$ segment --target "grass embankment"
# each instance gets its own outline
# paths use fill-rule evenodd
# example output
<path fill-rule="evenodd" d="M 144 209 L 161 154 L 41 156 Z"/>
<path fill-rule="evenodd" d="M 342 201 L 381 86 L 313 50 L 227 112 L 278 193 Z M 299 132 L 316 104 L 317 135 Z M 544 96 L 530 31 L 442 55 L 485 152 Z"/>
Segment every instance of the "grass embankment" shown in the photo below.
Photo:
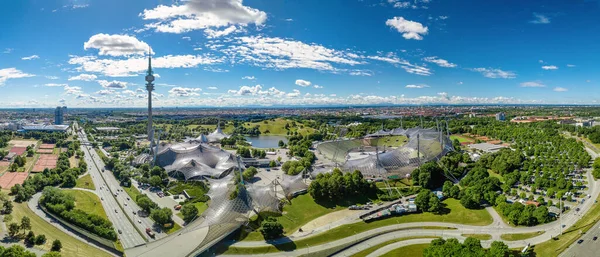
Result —
<path fill-rule="evenodd" d="M 37 246 L 35 247 L 46 251 L 50 251 L 53 242 L 56 238 L 62 242 L 61 256 L 66 257 L 93 256 L 103 256 L 110 257 L 111 255 L 86 243 L 82 242 L 75 238 L 65 233 L 48 223 L 37 215 L 31 210 L 29 208 L 26 203 L 14 203 L 13 214 L 13 222 L 20 221 L 23 216 L 31 218 L 32 230 L 36 235 L 43 234 L 46 236 L 47 240 L 45 244 L 41 246 Z"/>
<path fill-rule="evenodd" d="M 103 160 L 108 157 L 99 149 L 96 148 L 94 149 L 101 159 L 102 160 Z"/>
<path fill-rule="evenodd" d="M 430 245 L 428 244 L 414 244 L 416 245 L 411 245 L 398 248 L 391 251 L 381 256 L 383 257 L 387 257 L 408 256 L 423 256 L 424 249 L 425 249 Z"/>
<path fill-rule="evenodd" d="M 95 214 L 104 218 L 108 220 L 106 213 L 102 206 L 100 198 L 95 194 L 91 192 L 80 190 L 64 190 L 72 195 L 75 199 L 75 208 L 85 212 L 89 214 Z"/>
<path fill-rule="evenodd" d="M 493 237 L 489 234 L 462 234 L 463 237 L 470 237 L 481 240 L 489 240 Z"/>
<path fill-rule="evenodd" d="M 173 222 L 171 227 L 167 228 L 164 228 L 163 226 L 163 231 L 168 234 L 171 234 L 181 229 L 181 226 L 174 222 Z"/>
<path fill-rule="evenodd" d="M 322 244 L 350 236 L 349 231 L 353 233 L 359 233 L 381 227 L 403 223 L 418 222 L 445 222 L 472 225 L 487 225 L 492 223 L 492 218 L 485 209 L 477 210 L 469 210 L 463 207 L 460 202 L 454 199 L 448 199 L 443 202 L 446 205 L 442 214 L 422 213 L 405 215 L 374 221 L 369 223 L 363 222 L 354 223 L 337 227 L 320 234 L 296 241 L 275 246 L 259 247 L 248 248 L 242 247 L 229 247 L 226 249 L 220 249 L 223 253 L 234 254 L 244 253 L 247 254 L 257 254 L 281 251 L 290 251 L 299 248 L 315 245 Z M 311 211 L 300 205 L 299 210 L 304 213 L 310 213 Z M 262 239 L 262 237 L 254 236 L 251 238 L 247 237 L 246 240 L 255 239 L 257 238 Z M 255 231 L 251 233 L 260 233 Z"/>
<path fill-rule="evenodd" d="M 77 179 L 75 187 L 78 188 L 82 188 L 91 190 L 95 190 L 95 186 L 93 182 L 90 174 L 88 174 L 86 175 L 81 177 Z"/>
<path fill-rule="evenodd" d="M 378 244 L 352 255 L 352 257 L 365 257 L 380 248 L 390 244 L 402 241 L 410 240 L 410 239 L 431 238 L 438 238 L 436 237 L 429 237 L 426 236 L 422 237 L 406 237 L 392 240 L 384 242 L 385 243 Z M 399 256 L 411 256 L 409 255 L 396 255 Z M 416 255 L 414 256 L 418 256 L 420 255 Z"/>
<path fill-rule="evenodd" d="M 129 186 L 131 187 L 122 187 L 124 191 L 128 194 L 130 198 L 134 201 L 137 199 L 137 196 L 142 194 L 138 189 L 133 186 Z"/>
<path fill-rule="evenodd" d="M 564 231 L 562 235 L 556 237 L 555 240 L 550 240 L 540 244 L 534 246 L 534 251 L 537 256 L 558 256 L 561 252 L 565 250 L 572 244 L 581 236 L 580 232 L 585 233 L 597 223 L 600 218 L 600 204 L 594 204 L 592 208 L 580 219 L 572 226 L 568 230 Z M 599 196 L 596 200 L 600 200 Z"/>
<path fill-rule="evenodd" d="M 523 240 L 535 237 L 541 235 L 545 233 L 545 231 L 539 231 L 537 232 L 525 233 L 507 234 L 503 234 L 501 235 L 501 239 L 505 241 L 516 241 Z"/>

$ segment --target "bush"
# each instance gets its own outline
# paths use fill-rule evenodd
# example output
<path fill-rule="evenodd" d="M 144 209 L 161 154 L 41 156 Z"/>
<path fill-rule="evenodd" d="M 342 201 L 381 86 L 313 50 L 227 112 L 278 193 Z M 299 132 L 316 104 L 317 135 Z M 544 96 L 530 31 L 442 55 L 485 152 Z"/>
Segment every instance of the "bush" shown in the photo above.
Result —
<path fill-rule="evenodd" d="M 268 217 L 262 222 L 260 231 L 263 236 L 265 240 L 274 239 L 278 238 L 283 236 L 283 227 L 275 218 L 271 217 Z"/>

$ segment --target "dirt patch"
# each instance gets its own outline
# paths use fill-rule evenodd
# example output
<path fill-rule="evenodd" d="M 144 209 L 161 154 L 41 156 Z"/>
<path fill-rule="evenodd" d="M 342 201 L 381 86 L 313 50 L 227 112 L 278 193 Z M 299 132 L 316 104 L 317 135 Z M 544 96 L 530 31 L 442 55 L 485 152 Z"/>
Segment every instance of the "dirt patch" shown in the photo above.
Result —
<path fill-rule="evenodd" d="M 340 220 L 357 213 L 357 211 L 355 210 L 344 209 L 339 211 L 333 212 L 317 218 L 313 220 L 302 226 L 302 230 L 305 232 L 308 232 L 320 227 L 322 227 L 332 223 Z"/>
<path fill-rule="evenodd" d="M 38 149 L 37 153 L 44 154 L 51 154 L 53 153 L 53 149 Z"/>
<path fill-rule="evenodd" d="M 10 143 L 9 144 L 15 147 L 26 147 L 33 144 L 35 145 L 38 142 L 34 140 L 12 140 L 8 142 Z"/>

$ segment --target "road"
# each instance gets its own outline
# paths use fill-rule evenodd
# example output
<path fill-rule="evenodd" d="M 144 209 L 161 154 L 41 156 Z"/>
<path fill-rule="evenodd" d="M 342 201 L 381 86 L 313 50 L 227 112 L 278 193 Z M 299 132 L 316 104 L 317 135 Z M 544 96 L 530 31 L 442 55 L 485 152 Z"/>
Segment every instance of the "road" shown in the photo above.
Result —
<path fill-rule="evenodd" d="M 93 167 L 95 174 L 91 172 L 93 181 L 96 186 L 96 191 L 104 193 L 104 200 L 110 198 L 113 204 L 113 198 L 116 205 L 111 205 L 112 209 L 104 208 L 108 212 L 113 213 L 116 208 L 131 225 L 131 221 L 142 233 L 142 235 L 132 227 L 131 232 L 140 235 L 143 241 L 131 246 L 132 247 L 146 242 L 144 238 L 148 240 L 158 240 L 168 235 L 162 232 L 156 232 L 161 230 L 149 217 L 142 217 L 138 215 L 141 208 L 135 203 L 135 199 L 131 199 L 127 193 L 121 189 L 120 183 L 108 169 L 106 172 L 101 172 L 96 169 L 96 166 L 101 169 L 105 167 L 105 166 L 102 160 L 95 150 L 88 144 L 83 144 L 83 142 L 87 142 L 87 136 L 83 130 L 79 133 L 79 137 L 82 142 L 82 148 L 86 153 L 85 157 L 89 167 Z M 152 228 L 155 232 L 155 239 L 150 238 L 145 232 L 146 228 Z M 99 189 L 101 185 L 103 189 Z M 122 213 L 124 209 L 125 213 Z"/>

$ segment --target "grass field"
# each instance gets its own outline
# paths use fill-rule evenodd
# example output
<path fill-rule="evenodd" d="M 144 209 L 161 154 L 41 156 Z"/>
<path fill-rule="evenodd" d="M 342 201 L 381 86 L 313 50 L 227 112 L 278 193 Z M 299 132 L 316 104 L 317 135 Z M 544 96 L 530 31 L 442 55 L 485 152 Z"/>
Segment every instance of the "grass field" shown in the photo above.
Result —
<path fill-rule="evenodd" d="M 400 216 L 374 221 L 369 223 L 361 222 L 340 226 L 314 236 L 281 245 L 275 246 L 249 248 L 235 247 L 229 247 L 223 251 L 228 254 L 245 253 L 250 253 L 257 254 L 278 251 L 286 251 L 306 247 L 306 245 L 315 245 L 322 244 L 340 239 L 348 236 L 349 232 L 358 233 L 377 228 L 401 223 L 434 221 L 473 225 L 487 225 L 492 223 L 492 218 L 485 209 L 479 210 L 469 210 L 463 207 L 460 202 L 454 199 L 448 199 L 444 201 L 446 205 L 444 214 L 423 213 Z M 258 236 L 254 235 L 252 237 L 248 236 L 243 240 L 263 240 L 259 232 L 251 232 L 258 233 Z M 311 211 L 305 208 L 302 208 L 307 213 Z"/>
<path fill-rule="evenodd" d="M 129 195 L 131 199 L 135 201 L 136 200 L 138 195 L 141 195 L 141 193 L 138 189 L 133 186 L 129 186 L 131 187 L 122 187 L 125 192 Z"/>
<path fill-rule="evenodd" d="M 451 135 L 450 138 L 453 142 L 457 138 L 460 143 L 469 142 L 475 142 L 475 140 L 471 138 L 460 135 Z"/>
<path fill-rule="evenodd" d="M 372 146 L 385 147 L 383 146 L 392 147 L 399 147 L 407 143 L 407 137 L 405 136 L 386 136 L 388 137 L 384 137 L 371 140 L 371 144 Z"/>
<path fill-rule="evenodd" d="M 501 239 L 507 241 L 516 241 L 523 240 L 538 236 L 545 233 L 545 231 L 540 231 L 536 232 L 527 233 L 507 234 L 503 234 L 501 235 Z"/>
<path fill-rule="evenodd" d="M 501 181 L 499 182 L 504 182 L 504 178 L 499 174 L 495 172 L 490 169 L 487 170 L 489 175 L 491 176 L 489 177 L 495 177 L 499 179 Z"/>
<path fill-rule="evenodd" d="M 174 222 L 173 221 L 173 226 L 169 228 L 162 228 L 164 229 L 162 230 L 166 232 L 164 233 L 171 234 L 181 229 L 182 227 L 176 223 Z"/>
<path fill-rule="evenodd" d="M 207 201 L 207 203 L 203 202 L 196 202 L 194 204 L 198 210 L 198 216 L 202 214 L 208 207 L 209 205 Z M 182 219 L 184 219 L 183 215 L 180 211 L 179 213 L 175 214 Z"/>
<path fill-rule="evenodd" d="M 168 192 L 174 195 L 182 194 L 183 190 L 187 190 L 186 191 L 192 198 L 199 197 L 205 194 L 206 193 L 204 189 L 201 185 L 195 184 L 198 183 L 203 183 L 201 182 L 185 182 L 177 181 L 170 184 L 175 184 L 172 188 L 168 190 Z"/>
<path fill-rule="evenodd" d="M 493 237 L 489 234 L 462 234 L 463 237 L 470 237 L 475 238 L 481 240 L 489 240 Z"/>
<path fill-rule="evenodd" d="M 423 256 L 423 251 L 430 245 L 428 244 L 414 244 L 416 245 L 411 245 L 398 248 L 391 251 L 381 256 L 384 257 L 391 257 L 404 256 L 408 257 L 419 256 Z"/>
<path fill-rule="evenodd" d="M 84 176 L 78 179 L 77 179 L 75 187 L 78 188 L 82 188 L 86 189 L 95 190 L 95 186 L 93 182 L 90 174 L 88 174 Z"/>
<path fill-rule="evenodd" d="M 95 214 L 108 219 L 104 209 L 103 209 L 100 198 L 95 194 L 91 192 L 80 190 L 64 190 L 75 197 L 75 209 L 78 209 L 90 214 Z"/>
<path fill-rule="evenodd" d="M 556 240 L 550 240 L 540 244 L 534 246 L 534 251 L 537 256 L 558 256 L 561 252 L 565 250 L 572 244 L 581 236 L 580 231 L 584 233 L 594 226 L 600 219 L 600 204 L 594 204 L 592 208 L 580 219 L 571 227 L 568 230 L 564 231 L 562 235 L 556 237 Z M 599 196 L 596 200 L 600 200 Z"/>
<path fill-rule="evenodd" d="M 111 255 L 88 244 L 80 241 L 75 238 L 70 236 L 42 219 L 32 211 L 28 207 L 26 203 L 14 203 L 13 214 L 13 221 L 20 221 L 23 216 L 28 216 L 31 220 L 32 230 L 36 235 L 43 234 L 46 236 L 47 240 L 45 244 L 41 246 L 35 246 L 41 249 L 48 251 L 51 249 L 52 242 L 56 239 L 60 240 L 62 244 L 61 256 L 66 257 L 93 256 L 103 256 L 110 257 Z"/>
<path fill-rule="evenodd" d="M 365 257 L 371 253 L 384 246 L 387 245 L 398 242 L 412 239 L 425 238 L 438 238 L 436 237 L 403 237 L 405 238 L 401 238 L 388 241 L 384 242 L 385 243 L 378 244 L 352 255 L 352 257 Z M 400 256 L 410 256 L 408 255 L 397 255 Z"/>

